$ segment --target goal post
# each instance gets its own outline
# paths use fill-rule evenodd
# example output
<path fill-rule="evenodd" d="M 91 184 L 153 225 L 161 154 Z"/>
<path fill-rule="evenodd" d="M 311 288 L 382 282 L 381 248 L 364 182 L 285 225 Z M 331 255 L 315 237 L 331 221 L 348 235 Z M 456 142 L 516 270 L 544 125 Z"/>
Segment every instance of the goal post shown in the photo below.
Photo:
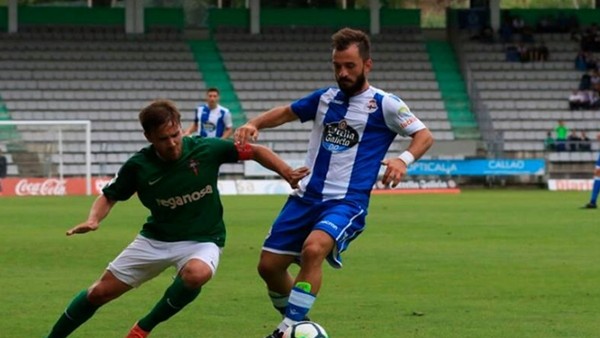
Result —
<path fill-rule="evenodd" d="M 36 194 L 40 194 L 39 190 L 45 188 L 31 183 L 23 182 L 24 179 L 38 180 L 43 178 L 48 179 L 53 179 L 52 183 L 44 183 L 55 187 L 52 195 L 62 195 L 66 193 L 65 184 L 66 180 L 77 178 L 84 178 L 85 195 L 92 195 L 92 166 L 91 121 L 87 120 L 0 120 L 0 151 L 7 159 L 7 178 L 21 179 L 18 184 L 20 190 L 35 190 Z M 45 186 L 46 190 L 51 189 Z"/>

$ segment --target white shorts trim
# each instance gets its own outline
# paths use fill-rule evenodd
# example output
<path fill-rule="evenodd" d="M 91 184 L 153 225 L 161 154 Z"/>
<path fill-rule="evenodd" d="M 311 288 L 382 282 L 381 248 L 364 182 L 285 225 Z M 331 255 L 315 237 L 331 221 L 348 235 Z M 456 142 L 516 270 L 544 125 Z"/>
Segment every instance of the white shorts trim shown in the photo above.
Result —
<path fill-rule="evenodd" d="M 192 259 L 198 259 L 206 263 L 211 268 L 213 277 L 217 270 L 222 250 L 215 243 L 209 242 L 182 241 L 176 242 L 165 242 L 147 238 L 141 235 L 137 235 L 135 239 L 108 265 L 107 270 L 111 271 L 116 278 L 130 286 L 137 287 L 149 280 L 157 276 L 167 268 L 173 266 L 180 271 L 187 262 Z"/>

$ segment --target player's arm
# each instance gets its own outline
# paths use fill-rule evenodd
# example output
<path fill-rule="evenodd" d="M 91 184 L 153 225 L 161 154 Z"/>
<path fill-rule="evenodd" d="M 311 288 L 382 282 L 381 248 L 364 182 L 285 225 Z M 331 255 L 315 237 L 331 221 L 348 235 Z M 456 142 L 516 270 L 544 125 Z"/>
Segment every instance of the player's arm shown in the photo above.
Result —
<path fill-rule="evenodd" d="M 225 126 L 225 128 L 223 134 L 221 137 L 222 139 L 226 139 L 230 138 L 233 133 L 233 128 L 232 115 L 230 111 L 226 109 L 226 112 L 223 117 L 223 122 Z"/>
<path fill-rule="evenodd" d="M 276 107 L 269 110 L 248 121 L 246 124 L 236 129 L 234 137 L 236 143 L 240 143 L 243 144 L 249 141 L 256 141 L 259 133 L 258 131 L 262 129 L 276 127 L 288 122 L 298 119 L 298 117 L 292 110 L 290 105 Z"/>
<path fill-rule="evenodd" d="M 231 127 L 226 127 L 221 138 L 224 139 L 228 139 L 233 133 L 233 128 Z"/>
<path fill-rule="evenodd" d="M 385 121 L 388 128 L 402 136 L 408 136 L 412 139 L 408 147 L 399 157 L 386 159 L 381 163 L 387 167 L 382 179 L 382 183 L 386 185 L 391 183 L 392 187 L 397 186 L 407 171 L 407 167 L 415 161 L 422 157 L 425 153 L 432 145 L 434 140 L 431 133 L 424 123 L 417 118 L 410 110 L 408 106 L 398 97 L 391 95 L 386 95 L 382 101 L 382 107 Z"/>
<path fill-rule="evenodd" d="M 269 148 L 261 145 L 245 143 L 244 145 L 236 144 L 238 151 L 240 160 L 244 160 L 253 159 L 264 167 L 278 174 L 289 183 L 292 188 L 297 188 L 298 182 L 310 173 L 310 170 L 306 167 L 302 167 L 294 169 L 290 166 Z"/>
<path fill-rule="evenodd" d="M 415 161 L 422 157 L 433 144 L 434 140 L 431 132 L 426 128 L 417 131 L 410 136 L 412 139 L 407 149 L 398 157 L 386 159 L 381 163 L 387 167 L 382 179 L 382 183 L 385 185 L 391 184 L 393 188 L 398 185 L 401 180 L 406 174 L 408 166 Z"/>
<path fill-rule="evenodd" d="M 107 198 L 104 194 L 101 194 L 94 202 L 91 207 L 88 217 L 86 221 L 79 224 L 66 232 L 66 236 L 70 236 L 74 234 L 79 234 L 86 233 L 90 231 L 94 231 L 98 229 L 100 223 L 109 213 L 112 208 L 117 202 Z"/>
<path fill-rule="evenodd" d="M 197 132 L 198 128 L 198 122 L 193 122 L 184 132 L 184 136 L 187 136 L 192 134 L 196 132 Z"/>

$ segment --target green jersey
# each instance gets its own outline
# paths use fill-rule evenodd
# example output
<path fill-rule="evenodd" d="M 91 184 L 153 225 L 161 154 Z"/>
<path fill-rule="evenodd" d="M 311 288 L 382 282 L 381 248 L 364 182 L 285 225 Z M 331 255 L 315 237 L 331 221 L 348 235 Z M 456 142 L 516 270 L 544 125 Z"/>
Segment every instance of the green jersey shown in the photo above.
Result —
<path fill-rule="evenodd" d="M 160 159 L 151 145 L 140 150 L 126 161 L 120 169 L 117 175 L 103 190 L 104 195 L 111 200 L 119 201 L 128 200 L 135 192 L 143 205 L 150 210 L 150 214 L 140 233 L 145 237 L 168 242 L 189 240 L 201 242 L 214 242 L 220 247 L 224 246 L 226 233 L 223 218 L 223 209 L 217 186 L 219 168 L 222 163 L 237 162 L 240 157 L 234 143 L 215 138 L 185 137 L 182 140 L 183 153 L 177 161 L 167 162 Z"/>

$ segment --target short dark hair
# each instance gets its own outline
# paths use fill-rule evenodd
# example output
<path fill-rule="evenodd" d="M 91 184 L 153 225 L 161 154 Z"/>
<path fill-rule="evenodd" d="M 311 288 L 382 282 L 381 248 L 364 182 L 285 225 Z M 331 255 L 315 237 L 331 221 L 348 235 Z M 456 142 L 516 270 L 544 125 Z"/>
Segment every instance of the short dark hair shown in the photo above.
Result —
<path fill-rule="evenodd" d="M 368 35 L 363 32 L 363 31 L 351 29 L 352 28 L 345 28 L 341 29 L 332 35 L 332 49 L 339 51 L 343 51 L 350 47 L 350 45 L 355 44 L 358 46 L 359 54 L 363 60 L 371 59 L 370 52 L 371 44 Z"/>
<path fill-rule="evenodd" d="M 207 93 L 212 92 L 216 92 L 219 96 L 220 94 L 220 92 L 218 88 L 214 87 L 209 87 L 206 92 Z"/>
<path fill-rule="evenodd" d="M 154 131 L 165 124 L 170 123 L 174 125 L 180 125 L 181 121 L 181 116 L 173 101 L 164 99 L 154 101 L 149 105 L 142 109 L 138 117 L 143 129 L 145 133 L 150 133 Z"/>

